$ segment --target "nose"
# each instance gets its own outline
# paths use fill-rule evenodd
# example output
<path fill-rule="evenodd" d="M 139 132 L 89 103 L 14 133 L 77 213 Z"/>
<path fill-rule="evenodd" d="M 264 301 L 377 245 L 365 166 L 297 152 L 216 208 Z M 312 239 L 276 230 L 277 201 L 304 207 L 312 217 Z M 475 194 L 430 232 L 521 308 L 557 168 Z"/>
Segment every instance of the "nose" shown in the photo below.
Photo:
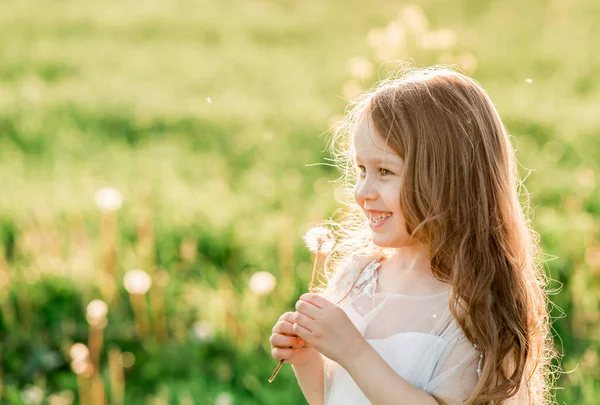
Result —
<path fill-rule="evenodd" d="M 359 178 L 355 186 L 354 191 L 354 197 L 358 204 L 362 206 L 362 202 L 366 200 L 376 200 L 378 195 L 376 187 L 377 179 L 370 179 L 367 175 L 367 178 Z"/>

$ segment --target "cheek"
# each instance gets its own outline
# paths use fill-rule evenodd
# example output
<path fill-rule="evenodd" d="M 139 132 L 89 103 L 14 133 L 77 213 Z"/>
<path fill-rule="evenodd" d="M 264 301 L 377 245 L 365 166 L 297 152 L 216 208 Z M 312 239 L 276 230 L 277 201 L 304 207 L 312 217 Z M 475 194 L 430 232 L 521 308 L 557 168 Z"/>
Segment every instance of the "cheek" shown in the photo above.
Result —
<path fill-rule="evenodd" d="M 395 214 L 400 213 L 400 198 L 398 188 L 397 186 L 390 185 L 380 191 L 380 194 L 385 203 L 387 208 Z"/>
<path fill-rule="evenodd" d="M 362 201 L 362 200 L 359 195 L 358 191 L 360 186 L 360 181 L 357 181 L 353 189 L 353 197 L 356 203 L 357 203 L 362 206 L 360 202 Z"/>

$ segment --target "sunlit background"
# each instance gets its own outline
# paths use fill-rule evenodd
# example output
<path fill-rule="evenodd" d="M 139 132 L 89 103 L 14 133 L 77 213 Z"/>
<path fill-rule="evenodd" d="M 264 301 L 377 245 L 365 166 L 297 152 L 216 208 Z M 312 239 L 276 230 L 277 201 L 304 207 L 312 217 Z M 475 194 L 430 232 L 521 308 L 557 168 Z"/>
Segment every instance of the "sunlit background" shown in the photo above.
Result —
<path fill-rule="evenodd" d="M 478 80 L 490 94 L 518 146 L 519 169 L 531 194 L 533 225 L 540 235 L 558 309 L 553 310 L 557 348 L 563 355 L 558 403 L 596 405 L 600 396 L 599 344 L 600 256 L 598 165 L 600 154 L 600 25 L 600 3 L 595 0 L 499 1 L 224 0 L 72 1 L 7 0 L 0 2 L 0 354 L 0 404 L 133 404 L 298 405 L 306 403 L 288 364 L 271 385 L 267 381 L 277 362 L 271 358 L 268 338 L 279 315 L 290 310 L 311 279 L 312 255 L 301 240 L 304 232 L 340 207 L 336 170 L 328 164 L 326 131 L 339 120 L 349 99 L 395 67 L 393 60 L 412 61 L 417 67 L 438 63 L 455 64 Z"/>

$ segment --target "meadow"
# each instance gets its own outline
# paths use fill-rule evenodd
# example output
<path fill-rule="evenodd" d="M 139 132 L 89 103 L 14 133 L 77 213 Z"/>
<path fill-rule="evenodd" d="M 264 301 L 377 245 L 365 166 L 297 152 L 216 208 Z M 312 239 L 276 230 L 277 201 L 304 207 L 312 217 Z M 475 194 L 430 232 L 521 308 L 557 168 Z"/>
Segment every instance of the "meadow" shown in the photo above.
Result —
<path fill-rule="evenodd" d="M 556 349 L 563 354 L 556 393 L 558 404 L 594 405 L 600 396 L 600 192 L 597 186 L 600 151 L 600 54 L 595 51 L 599 34 L 600 3 L 593 0 L 419 1 L 298 0 L 146 1 L 5 0 L 0 7 L 0 404 L 133 404 L 298 405 L 306 403 L 288 364 L 272 384 L 266 383 L 277 362 L 271 358 L 268 338 L 278 316 L 292 308 L 309 283 L 313 258 L 302 242 L 303 233 L 342 207 L 338 170 L 329 165 L 328 131 L 341 118 L 348 101 L 406 60 L 417 66 L 454 64 L 480 82 L 490 95 L 511 134 L 516 147 L 533 227 L 538 231 L 551 282 Z"/>

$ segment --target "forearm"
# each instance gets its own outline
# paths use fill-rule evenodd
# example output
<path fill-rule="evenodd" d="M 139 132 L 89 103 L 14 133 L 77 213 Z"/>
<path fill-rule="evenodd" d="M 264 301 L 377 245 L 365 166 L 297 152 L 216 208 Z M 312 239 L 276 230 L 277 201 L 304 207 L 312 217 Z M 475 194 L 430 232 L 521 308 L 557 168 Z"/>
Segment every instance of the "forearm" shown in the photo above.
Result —
<path fill-rule="evenodd" d="M 366 340 L 356 355 L 351 357 L 348 362 L 341 365 L 346 369 L 360 389 L 373 405 L 403 405 L 405 404 L 438 405 L 438 401 L 432 396 L 421 390 L 415 387 L 395 372 L 370 344 Z"/>
<path fill-rule="evenodd" d="M 311 405 L 324 405 L 324 363 L 322 355 L 315 350 L 310 360 L 305 364 L 301 366 L 295 365 L 292 366 L 299 385 L 307 401 Z"/>

